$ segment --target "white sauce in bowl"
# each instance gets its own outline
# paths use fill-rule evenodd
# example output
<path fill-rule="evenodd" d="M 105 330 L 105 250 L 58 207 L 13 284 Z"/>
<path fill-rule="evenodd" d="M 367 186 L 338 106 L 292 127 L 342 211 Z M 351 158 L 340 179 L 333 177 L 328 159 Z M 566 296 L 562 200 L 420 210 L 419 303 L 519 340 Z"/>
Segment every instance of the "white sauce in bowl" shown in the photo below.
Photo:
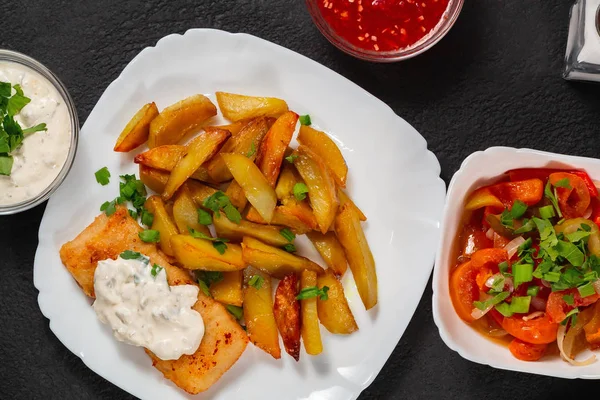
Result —
<path fill-rule="evenodd" d="M 49 187 L 60 172 L 66 161 L 70 148 L 72 128 L 68 109 L 62 97 L 48 80 L 35 71 L 19 63 L 5 62 L 0 62 L 0 81 L 9 82 L 13 85 L 20 84 L 26 97 L 32 100 L 14 117 L 23 129 L 42 123 L 47 123 L 47 131 L 36 132 L 25 137 L 21 147 L 12 153 L 14 161 L 11 176 L 0 175 L 0 206 L 16 204 L 33 198 Z"/>
<path fill-rule="evenodd" d="M 165 269 L 155 269 L 155 277 L 152 273 L 153 267 L 146 262 L 138 260 L 126 260 L 120 257 L 116 260 L 107 259 L 98 263 L 94 277 L 94 287 L 96 298 L 93 307 L 100 321 L 109 325 L 118 340 L 132 345 L 146 347 L 162 360 L 176 360 L 184 354 L 193 354 L 198 348 L 204 334 L 204 324 L 201 315 L 191 308 L 197 301 L 199 287 L 192 285 L 168 286 Z"/>

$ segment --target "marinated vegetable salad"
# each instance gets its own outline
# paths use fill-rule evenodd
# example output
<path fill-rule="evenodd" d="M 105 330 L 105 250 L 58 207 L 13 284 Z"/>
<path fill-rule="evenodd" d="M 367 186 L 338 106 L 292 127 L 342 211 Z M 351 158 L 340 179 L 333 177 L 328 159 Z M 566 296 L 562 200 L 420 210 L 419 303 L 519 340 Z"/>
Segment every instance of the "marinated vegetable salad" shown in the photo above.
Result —
<path fill-rule="evenodd" d="M 546 169 L 520 169 L 509 171 L 495 184 L 479 188 L 468 196 L 461 226 L 458 233 L 456 266 L 450 274 L 450 294 L 455 310 L 461 318 L 489 336 L 506 340 L 510 351 L 519 360 L 536 361 L 549 351 L 555 341 L 563 359 L 574 365 L 586 365 L 595 361 L 595 355 L 581 361 L 575 358 L 584 350 L 600 347 L 600 271 L 600 202 L 596 185 L 585 171 Z"/>

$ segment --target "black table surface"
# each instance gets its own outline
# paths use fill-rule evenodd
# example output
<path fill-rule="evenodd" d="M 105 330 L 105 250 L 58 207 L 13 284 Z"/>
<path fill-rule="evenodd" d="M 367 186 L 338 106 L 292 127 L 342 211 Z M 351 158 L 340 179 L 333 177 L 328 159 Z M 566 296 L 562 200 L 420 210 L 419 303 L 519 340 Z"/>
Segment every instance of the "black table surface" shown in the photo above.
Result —
<path fill-rule="evenodd" d="M 2 28 L 0 46 L 29 54 L 51 68 L 66 84 L 76 103 L 82 124 L 107 86 L 137 53 L 169 33 L 182 33 L 191 28 L 206 27 L 253 34 L 303 54 L 345 76 L 391 106 L 426 138 L 430 149 L 437 155 L 442 167 L 441 177 L 448 183 L 464 158 L 475 151 L 498 145 L 529 148 L 590 157 L 597 156 L 600 108 L 599 87 L 588 83 L 571 83 L 562 79 L 570 4 L 569 0 L 468 0 L 455 26 L 443 40 L 426 53 L 405 62 L 384 65 L 364 62 L 341 53 L 324 39 L 313 24 L 302 0 L 185 0 L 147 0 L 143 1 L 91 0 L 73 2 L 50 0 L 1 1 Z M 38 307 L 32 272 L 38 230 L 45 204 L 15 216 L 0 216 L 0 399 L 129 399 L 129 395 L 92 372 L 57 340 Z M 595 382 L 566 380 L 497 370 L 464 360 L 443 343 L 432 318 L 431 289 L 429 284 L 408 328 L 376 380 L 363 393 L 360 399 L 435 399 L 440 398 L 485 399 L 513 397 L 535 399 L 559 398 L 591 389 Z"/>

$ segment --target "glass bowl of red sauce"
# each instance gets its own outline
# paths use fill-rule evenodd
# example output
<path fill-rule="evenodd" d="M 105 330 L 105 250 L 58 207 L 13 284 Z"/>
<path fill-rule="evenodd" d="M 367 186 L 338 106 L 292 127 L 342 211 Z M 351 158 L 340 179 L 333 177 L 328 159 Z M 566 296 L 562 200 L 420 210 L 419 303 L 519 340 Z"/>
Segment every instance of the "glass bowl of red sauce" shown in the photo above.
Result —
<path fill-rule="evenodd" d="M 429 49 L 445 36 L 455 22 L 462 8 L 464 0 L 306 0 L 307 7 L 317 27 L 329 41 L 344 52 L 361 59 L 378 62 L 395 62 L 413 57 Z"/>

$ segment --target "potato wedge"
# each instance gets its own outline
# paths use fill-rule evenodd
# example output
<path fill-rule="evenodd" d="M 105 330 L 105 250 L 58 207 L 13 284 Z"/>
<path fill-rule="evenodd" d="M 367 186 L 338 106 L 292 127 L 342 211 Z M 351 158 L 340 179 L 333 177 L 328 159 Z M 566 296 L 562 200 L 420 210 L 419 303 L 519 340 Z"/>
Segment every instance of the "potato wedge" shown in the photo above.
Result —
<path fill-rule="evenodd" d="M 303 234 L 315 228 L 308 226 L 295 216 L 281 211 L 284 206 L 277 206 L 274 212 L 271 222 L 272 225 L 279 225 L 290 228 L 297 234 Z M 267 225 L 267 223 L 253 207 L 250 207 L 245 217 L 247 220 L 258 224 Z M 316 221 L 315 226 L 316 228 Z"/>
<path fill-rule="evenodd" d="M 306 201 L 298 201 L 292 198 L 288 198 L 290 199 L 285 200 L 283 205 L 278 207 L 278 211 L 282 214 L 291 217 L 295 218 L 302 222 L 305 226 L 309 227 L 313 230 L 318 229 L 317 221 L 313 211 Z"/>
<path fill-rule="evenodd" d="M 301 125 L 297 140 L 300 144 L 309 148 L 324 161 L 325 165 L 331 170 L 334 180 L 338 186 L 345 188 L 348 170 L 347 165 L 338 146 L 335 143 L 326 133 L 319 131 L 309 126 Z"/>
<path fill-rule="evenodd" d="M 211 129 L 193 139 L 187 147 L 188 151 L 186 155 L 180 160 L 172 171 L 162 196 L 164 201 L 170 199 L 178 188 L 207 160 L 217 153 L 225 142 L 231 135 L 229 131 L 216 129 Z"/>
<path fill-rule="evenodd" d="M 225 304 L 229 304 L 241 307 L 243 303 L 243 293 L 242 289 L 243 273 L 242 271 L 233 271 L 229 272 L 223 272 L 223 280 L 216 282 L 211 285 L 209 290 L 213 298 L 218 301 Z"/>
<path fill-rule="evenodd" d="M 347 269 L 348 265 L 344 249 L 338 240 L 334 232 L 327 232 L 325 235 L 319 232 L 311 231 L 306 234 L 327 265 L 337 276 L 343 276 Z"/>
<path fill-rule="evenodd" d="M 367 219 L 366 215 L 360 210 L 349 196 L 340 188 L 338 188 L 338 196 L 340 204 L 340 209 L 344 204 L 348 203 L 357 213 L 359 215 L 359 219 L 362 221 L 366 221 Z"/>
<path fill-rule="evenodd" d="M 225 194 L 230 200 L 233 205 L 237 208 L 240 213 L 244 210 L 248 202 L 245 196 L 244 192 L 242 188 L 237 181 L 232 181 L 226 189 Z"/>
<path fill-rule="evenodd" d="M 280 231 L 282 228 L 270 225 L 263 225 L 251 222 L 242 219 L 238 225 L 228 219 L 222 211 L 219 218 L 213 218 L 213 222 L 218 237 L 228 238 L 232 241 L 242 241 L 244 236 L 251 236 L 273 246 L 282 247 L 289 243 L 287 239 L 283 237 Z"/>
<path fill-rule="evenodd" d="M 270 223 L 277 203 L 275 192 L 257 166 L 248 157 L 238 154 L 226 153 L 221 155 L 231 173 L 242 188 L 247 199 L 254 206 L 264 220 Z"/>
<path fill-rule="evenodd" d="M 140 179 L 146 186 L 152 190 L 157 193 L 162 193 L 167 182 L 169 178 L 169 173 L 164 171 L 148 167 L 144 165 L 140 164 L 139 167 L 139 173 Z"/>
<path fill-rule="evenodd" d="M 245 284 L 244 293 L 243 310 L 248 334 L 250 341 L 255 345 L 277 359 L 281 357 L 278 332 L 276 322 L 274 316 L 271 283 L 271 278 L 266 274 L 249 266 L 243 271 Z M 248 286 L 248 282 L 256 275 L 262 278 L 262 283 L 259 288 L 252 286 Z"/>
<path fill-rule="evenodd" d="M 258 118 L 251 121 L 235 136 L 226 142 L 220 153 L 230 153 L 241 154 L 253 161 L 256 159 L 257 153 L 261 142 L 269 129 L 269 125 L 266 118 Z M 220 154 L 218 154 L 205 164 L 205 166 L 211 179 L 217 182 L 224 182 L 232 179 L 233 177 L 226 165 Z"/>
<path fill-rule="evenodd" d="M 336 334 L 349 334 L 358 330 L 356 322 L 347 302 L 342 284 L 331 270 L 326 270 L 325 273 L 317 277 L 317 286 L 322 289 L 325 285 L 329 288 L 327 300 L 317 299 L 317 304 L 318 316 L 321 323 L 329 332 Z"/>
<path fill-rule="evenodd" d="M 128 123 L 120 134 L 114 147 L 114 152 L 128 152 L 142 145 L 148 140 L 150 124 L 153 119 L 159 114 L 156 104 L 153 102 L 144 105 L 133 117 Z"/>
<path fill-rule="evenodd" d="M 317 297 L 301 300 L 301 334 L 306 352 L 311 355 L 317 355 L 321 353 L 323 349 L 321 338 L 317 306 Z M 317 286 L 317 274 L 313 271 L 305 270 L 301 272 L 300 288 L 303 289 Z"/>
<path fill-rule="evenodd" d="M 179 190 L 175 197 L 173 205 L 173 215 L 176 226 L 181 234 L 189 234 L 189 230 L 190 228 L 203 233 L 208 236 L 212 236 L 207 226 L 203 225 L 198 222 L 198 211 L 195 203 L 186 184 L 184 184 Z"/>
<path fill-rule="evenodd" d="M 321 232 L 326 233 L 333 222 L 338 208 L 338 202 L 336 186 L 328 167 L 324 164 L 323 160 L 308 148 L 302 145 L 294 152 L 299 157 L 295 160 L 294 164 L 309 190 L 308 195 L 313 212 Z"/>
<path fill-rule="evenodd" d="M 286 352 L 297 361 L 299 361 L 300 353 L 300 344 L 301 330 L 300 325 L 301 321 L 300 316 L 300 304 L 296 297 L 299 291 L 298 286 L 298 277 L 294 274 L 288 274 L 280 281 L 276 290 L 274 304 L 274 313 L 275 319 L 278 329 L 283 341 Z"/>
<path fill-rule="evenodd" d="M 217 189 L 199 182 L 188 180 L 186 184 L 190 192 L 191 196 L 198 207 L 202 207 L 205 200 L 212 195 L 217 192 Z"/>
<path fill-rule="evenodd" d="M 217 114 L 216 106 L 206 97 L 200 94 L 189 97 L 163 109 L 157 117 L 153 119 L 150 125 L 150 129 L 148 141 L 148 146 L 151 148 L 167 144 L 174 144 L 178 142 L 186 135 L 199 129 L 203 122 Z"/>
<path fill-rule="evenodd" d="M 211 241 L 204 239 L 199 239 L 186 235 L 179 234 L 171 237 L 171 243 L 174 255 L 178 262 L 186 268 L 193 270 L 218 271 L 224 272 L 241 270 L 247 266 L 243 260 L 240 245 L 228 243 L 224 254 L 220 254 Z"/>
<path fill-rule="evenodd" d="M 154 217 L 151 229 L 156 230 L 160 232 L 160 240 L 158 244 L 162 251 L 166 254 L 172 256 L 174 255 L 171 243 L 171 240 L 173 236 L 178 234 L 179 232 L 176 226 L 170 217 L 165 206 L 165 204 L 159 196 L 153 195 L 147 199 L 144 205 L 147 210 L 154 215 Z"/>
<path fill-rule="evenodd" d="M 212 128 L 216 128 L 228 130 L 233 135 L 231 136 L 236 136 L 249 122 L 249 120 L 245 119 L 243 120 L 237 121 L 230 124 L 215 126 L 210 127 Z"/>
<path fill-rule="evenodd" d="M 291 273 L 300 273 L 306 269 L 314 271 L 319 274 L 323 273 L 324 269 L 317 264 L 306 258 L 300 256 L 296 256 L 278 248 L 265 244 L 258 240 L 248 236 L 245 236 L 242 242 L 242 254 L 244 262 L 267 273 L 272 276 L 278 279 L 283 279 L 283 277 Z"/>
<path fill-rule="evenodd" d="M 262 142 L 257 156 L 256 163 L 263 174 L 266 178 L 270 185 L 274 188 L 276 185 L 284 155 L 293 136 L 298 119 L 298 115 L 292 111 L 288 111 L 280 116 L 271 127 Z"/>
<path fill-rule="evenodd" d="M 281 170 L 277 184 L 275 188 L 277 198 L 281 201 L 290 197 L 293 196 L 293 189 L 296 183 L 302 182 L 302 180 L 293 166 L 293 165 L 285 161 L 282 166 Z"/>
<path fill-rule="evenodd" d="M 188 150 L 187 146 L 177 145 L 162 145 L 139 154 L 134 158 L 134 162 L 140 164 L 157 169 L 171 172 L 183 157 L 187 154 Z M 213 181 L 210 177 L 207 170 L 204 166 L 200 166 L 191 176 L 191 178 L 206 182 L 212 183 Z"/>
<path fill-rule="evenodd" d="M 277 98 L 248 96 L 244 95 L 222 92 L 216 92 L 217 101 L 220 109 L 224 117 L 234 122 L 239 120 L 264 116 L 269 116 L 276 117 L 289 110 L 288 109 L 287 103 L 283 100 Z"/>
<path fill-rule="evenodd" d="M 341 209 L 335 220 L 335 230 L 338 238 L 343 247 L 359 293 L 367 311 L 377 304 L 378 296 L 378 287 L 375 262 L 362 228 L 360 224 L 359 216 L 352 206 L 345 204 Z"/>

